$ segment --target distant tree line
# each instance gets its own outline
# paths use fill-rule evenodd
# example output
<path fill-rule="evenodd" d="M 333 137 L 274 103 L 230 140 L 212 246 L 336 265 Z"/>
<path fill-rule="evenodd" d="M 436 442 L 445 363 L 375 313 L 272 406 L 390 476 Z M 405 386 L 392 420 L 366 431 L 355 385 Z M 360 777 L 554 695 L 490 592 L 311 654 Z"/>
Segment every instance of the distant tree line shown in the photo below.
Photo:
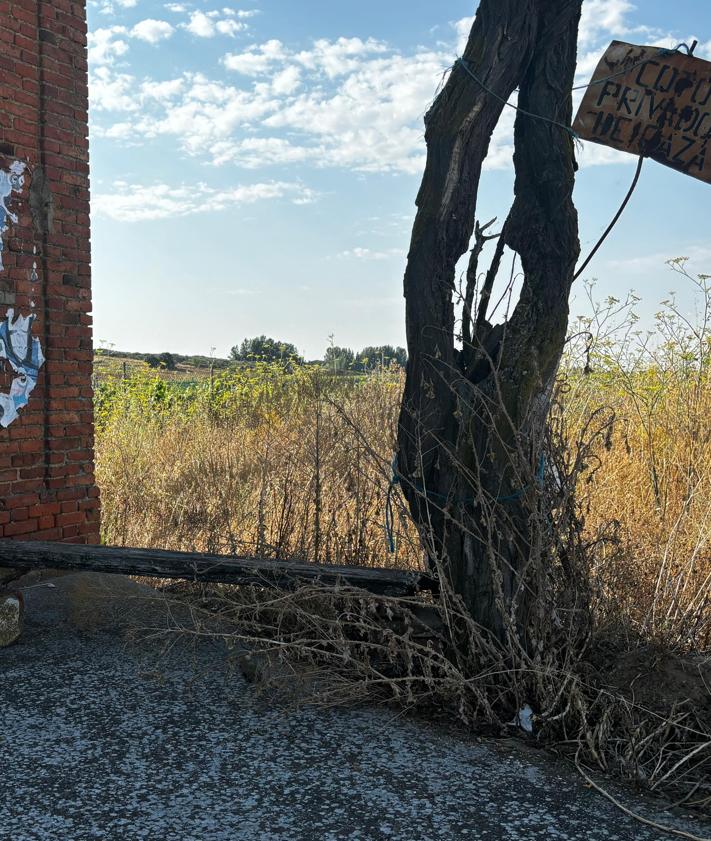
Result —
<path fill-rule="evenodd" d="M 325 363 L 336 371 L 369 371 L 381 366 L 385 367 L 394 363 L 402 367 L 406 365 L 407 357 L 405 349 L 401 347 L 396 347 L 388 345 L 369 346 L 357 352 L 347 347 L 331 346 L 327 348 L 324 359 Z"/>
<path fill-rule="evenodd" d="M 179 366 L 189 366 L 194 368 L 223 369 L 234 363 L 249 363 L 257 361 L 280 362 L 299 365 L 304 364 L 304 360 L 293 343 L 278 340 L 263 335 L 245 340 L 231 348 L 229 359 L 211 357 L 199 355 L 184 355 L 167 352 L 156 354 L 110 350 L 100 348 L 96 350 L 97 355 L 125 359 L 142 360 L 155 369 L 174 370 Z M 390 345 L 368 346 L 357 352 L 350 348 L 330 345 L 321 360 L 315 360 L 336 373 L 371 371 L 379 367 L 394 364 L 404 367 L 407 360 L 407 354 L 404 348 Z"/>
<path fill-rule="evenodd" d="M 357 352 L 350 348 L 331 345 L 327 349 L 321 362 L 336 373 L 352 371 L 369 371 L 381 366 L 388 366 L 394 363 L 404 367 L 407 360 L 405 348 L 388 345 L 369 346 Z M 295 364 L 303 364 L 304 360 L 294 344 L 262 335 L 257 337 L 246 339 L 231 349 L 231 359 L 237 362 L 249 362 L 258 360 L 272 362 L 287 362 Z"/>

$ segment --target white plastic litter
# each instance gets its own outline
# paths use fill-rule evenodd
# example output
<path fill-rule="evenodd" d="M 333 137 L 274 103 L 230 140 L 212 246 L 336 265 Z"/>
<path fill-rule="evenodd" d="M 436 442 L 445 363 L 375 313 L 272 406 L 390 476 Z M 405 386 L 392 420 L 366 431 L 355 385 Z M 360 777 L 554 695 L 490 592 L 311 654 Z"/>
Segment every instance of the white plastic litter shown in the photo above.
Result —
<path fill-rule="evenodd" d="M 532 708 L 526 703 L 519 712 L 515 716 L 513 720 L 509 724 L 520 728 L 529 733 L 533 733 L 533 718 L 534 714 Z"/>

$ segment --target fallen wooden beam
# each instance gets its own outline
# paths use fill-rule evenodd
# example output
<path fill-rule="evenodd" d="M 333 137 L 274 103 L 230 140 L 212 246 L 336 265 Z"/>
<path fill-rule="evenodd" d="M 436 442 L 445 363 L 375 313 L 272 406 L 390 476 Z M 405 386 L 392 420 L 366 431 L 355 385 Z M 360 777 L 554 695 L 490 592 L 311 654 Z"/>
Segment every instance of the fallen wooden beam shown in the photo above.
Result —
<path fill-rule="evenodd" d="M 98 572 L 162 578 L 175 578 L 201 582 L 217 582 L 231 584 L 258 584 L 288 588 L 304 582 L 318 582 L 328 585 L 343 583 L 383 595 L 409 595 L 422 590 L 433 590 L 435 582 L 420 572 L 402 570 L 349 566 L 321 565 L 310 563 L 151 549 L 69 544 L 51 542 L 0 540 L 0 566 L 18 570 L 49 569 Z"/>

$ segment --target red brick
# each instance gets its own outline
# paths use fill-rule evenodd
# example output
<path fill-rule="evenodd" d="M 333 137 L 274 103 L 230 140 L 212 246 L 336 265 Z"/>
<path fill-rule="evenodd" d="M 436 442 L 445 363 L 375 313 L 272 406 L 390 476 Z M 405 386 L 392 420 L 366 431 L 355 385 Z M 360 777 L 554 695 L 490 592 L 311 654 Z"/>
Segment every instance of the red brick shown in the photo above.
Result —
<path fill-rule="evenodd" d="M 85 4 L 72 1 L 0 0 L 0 167 L 6 169 L 15 158 L 29 164 L 24 192 L 12 200 L 20 221 L 5 234 L 4 271 L 0 276 L 0 291 L 13 294 L 15 310 L 25 315 L 34 301 L 34 335 L 41 340 L 46 361 L 29 404 L 9 428 L 0 430 L 0 497 L 5 505 L 0 512 L 0 536 L 26 539 L 98 541 L 98 492 L 93 480 L 92 353 L 90 266 L 86 35 Z M 28 203 L 31 176 L 42 164 L 54 201 L 54 229 L 45 241 L 37 235 Z M 29 278 L 35 262 L 39 276 L 36 283 Z"/>
<path fill-rule="evenodd" d="M 20 535 L 27 535 L 27 534 L 37 530 L 38 521 L 34 519 L 31 519 L 20 522 L 11 522 L 3 527 L 3 533 L 5 537 L 10 537 Z"/>

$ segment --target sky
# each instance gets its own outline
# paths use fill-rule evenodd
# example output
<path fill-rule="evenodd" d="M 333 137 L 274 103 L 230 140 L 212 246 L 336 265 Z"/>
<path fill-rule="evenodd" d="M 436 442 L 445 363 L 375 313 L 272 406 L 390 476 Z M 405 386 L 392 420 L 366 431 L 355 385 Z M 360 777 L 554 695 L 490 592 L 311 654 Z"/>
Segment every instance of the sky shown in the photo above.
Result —
<path fill-rule="evenodd" d="M 368 345 L 405 344 L 402 279 L 425 153 L 422 119 L 447 69 L 462 50 L 477 6 L 475 0 L 262 0 L 224 6 L 226 0 L 89 0 L 90 126 L 95 345 L 124 350 L 224 355 L 244 338 L 263 334 L 294 343 L 307 358 L 321 358 L 332 334 L 337 344 L 357 349 Z M 685 306 L 693 307 L 690 293 L 664 261 L 687 255 L 692 271 L 711 273 L 711 186 L 647 160 L 639 185 L 623 218 L 583 276 L 597 281 L 596 295 L 621 297 L 632 288 L 642 297 L 642 318 L 651 319 L 659 301 L 674 289 Z M 711 5 L 705 0 L 584 0 L 576 84 L 587 82 L 611 39 L 669 47 L 698 38 L 697 55 L 711 60 Z M 584 142 L 574 197 L 579 213 L 583 256 L 594 244 L 620 205 L 634 173 L 635 157 Z M 515 111 L 505 108 L 485 166 L 478 202 L 478 219 L 505 218 L 512 196 L 512 133 Z M 587 310 L 581 278 L 573 289 L 572 315 Z"/>

